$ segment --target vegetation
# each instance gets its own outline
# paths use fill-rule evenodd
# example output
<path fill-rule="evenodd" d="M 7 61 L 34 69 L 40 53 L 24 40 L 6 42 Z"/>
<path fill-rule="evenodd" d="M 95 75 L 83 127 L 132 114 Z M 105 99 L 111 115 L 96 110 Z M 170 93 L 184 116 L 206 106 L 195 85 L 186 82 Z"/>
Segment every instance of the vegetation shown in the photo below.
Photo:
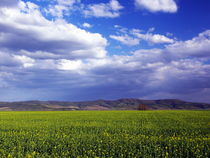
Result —
<path fill-rule="evenodd" d="M 65 111 L 60 112 L 0 112 L 0 158 L 13 157 L 19 158 L 26 157 L 42 158 L 53 157 L 76 157 L 124 157 L 129 158 L 139 157 L 171 157 L 206 158 L 210 157 L 210 111 Z"/>
<path fill-rule="evenodd" d="M 183 110 L 210 110 L 210 104 L 204 103 L 196 103 L 183 101 L 174 99 L 152 100 L 147 100 L 135 99 L 129 98 L 131 99 L 106 100 L 86 101 L 78 102 L 74 102 L 52 101 L 36 101 L 14 102 L 0 102 L 0 111 L 63 111 L 68 110 L 66 111 L 73 110 L 145 110 L 149 109 L 158 110 L 167 110 L 171 109 L 176 110 L 176 109 Z"/>

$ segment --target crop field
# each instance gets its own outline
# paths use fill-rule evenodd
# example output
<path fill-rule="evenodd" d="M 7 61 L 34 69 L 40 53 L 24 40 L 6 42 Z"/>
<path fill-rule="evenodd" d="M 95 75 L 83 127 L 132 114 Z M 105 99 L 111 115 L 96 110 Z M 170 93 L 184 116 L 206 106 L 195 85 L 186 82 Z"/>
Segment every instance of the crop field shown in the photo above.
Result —
<path fill-rule="evenodd" d="M 68 157 L 76 158 L 109 157 L 116 158 L 120 157 L 133 158 L 138 158 L 142 157 L 147 158 L 153 157 L 170 158 L 177 158 L 181 157 L 186 158 L 210 158 L 210 111 L 63 111 L 61 112 L 0 112 L 0 157 L 3 158 L 20 158 L 24 157 L 33 158 L 56 158 L 54 157 L 63 158 Z"/>

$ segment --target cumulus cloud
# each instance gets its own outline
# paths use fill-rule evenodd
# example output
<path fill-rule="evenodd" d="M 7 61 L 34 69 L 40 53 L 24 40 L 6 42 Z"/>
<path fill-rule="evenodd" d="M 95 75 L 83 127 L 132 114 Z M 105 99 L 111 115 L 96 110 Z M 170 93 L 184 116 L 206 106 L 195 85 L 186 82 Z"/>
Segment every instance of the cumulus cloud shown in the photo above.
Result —
<path fill-rule="evenodd" d="M 60 5 L 67 5 L 72 6 L 74 3 L 79 2 L 81 1 L 78 0 L 57 0 L 57 3 Z"/>
<path fill-rule="evenodd" d="M 141 8 L 147 9 L 148 11 L 153 12 L 164 12 L 173 13 L 177 12 L 178 8 L 176 2 L 173 0 L 135 0 L 135 3 L 136 7 Z"/>
<path fill-rule="evenodd" d="M 97 58 L 103 57 L 107 54 L 105 48 L 107 44 L 107 40 L 97 33 L 91 33 L 81 29 L 72 24 L 68 23 L 63 20 L 50 21 L 44 18 L 40 12 L 38 6 L 32 3 L 28 2 L 27 3 L 21 2 L 19 8 L 11 9 L 13 8 L 4 8 L 0 10 L 0 33 L 1 31 L 0 40 L 0 45 L 1 47 L 10 49 L 14 51 L 25 50 L 31 52 L 43 51 L 44 52 L 49 52 L 53 54 L 63 55 L 67 55 L 69 58 L 88 57 L 92 58 L 96 57 Z"/>
<path fill-rule="evenodd" d="M 29 57 L 22 55 L 17 55 L 15 56 L 14 56 L 16 60 L 20 61 L 22 64 L 22 65 L 24 68 L 31 67 L 34 65 L 35 61 L 35 60 Z"/>
<path fill-rule="evenodd" d="M 120 15 L 120 10 L 124 8 L 117 0 L 111 0 L 109 1 L 111 2 L 107 3 L 91 4 L 86 7 L 83 11 L 84 15 L 88 17 L 101 17 L 112 18 L 119 17 Z"/>
<path fill-rule="evenodd" d="M 85 22 L 85 23 L 82 24 L 83 27 L 87 28 L 91 28 L 93 26 L 90 24 Z"/>
<path fill-rule="evenodd" d="M 145 34 L 140 32 L 141 31 L 132 30 L 131 32 L 132 34 L 140 39 L 141 39 L 153 44 L 169 43 L 173 43 L 174 41 L 174 40 L 167 37 L 163 35 L 158 34 L 154 34 L 150 32 L 152 31 L 150 30 L 146 33 Z"/>
<path fill-rule="evenodd" d="M 139 39 L 131 37 L 127 35 L 119 36 L 114 35 L 110 35 L 110 39 L 111 38 L 120 42 L 126 45 L 131 46 L 138 45 L 140 41 Z"/>
<path fill-rule="evenodd" d="M 130 46 L 138 45 L 142 39 L 150 44 L 167 44 L 174 43 L 175 41 L 175 40 L 164 35 L 158 34 L 153 33 L 155 29 L 156 28 L 151 28 L 146 32 L 142 31 L 144 30 L 134 29 L 130 30 L 121 26 L 116 25 L 114 26 L 117 30 L 117 33 L 121 35 L 110 35 L 110 39 L 111 38 L 120 42 L 123 44 Z"/>
<path fill-rule="evenodd" d="M 180 41 L 173 44 L 167 46 L 167 51 L 172 52 L 172 53 L 182 57 L 184 56 L 199 57 L 210 57 L 210 30 L 206 30 L 198 35 L 198 36 L 193 38 L 193 39 L 185 41 Z"/>
<path fill-rule="evenodd" d="M 32 3 L 27 3 L 21 2 L 18 8 L 10 8 L 6 7 L 0 9 L 0 94 L 1 92 L 0 100 L 28 100 L 32 99 L 47 100 L 69 100 L 112 99 L 126 97 L 134 97 L 152 99 L 166 98 L 173 97 L 171 98 L 192 99 L 188 96 L 195 96 L 192 101 L 202 100 L 210 102 L 209 98 L 210 80 L 209 48 L 210 42 L 210 31 L 208 30 L 189 40 L 183 41 L 177 41 L 162 35 L 154 33 L 154 28 L 146 32 L 139 30 L 131 30 L 117 26 L 120 30 L 116 34 L 111 36 L 128 45 L 134 45 L 143 40 L 153 43 L 168 43 L 164 48 L 154 49 L 142 49 L 132 52 L 128 55 L 116 55 L 108 56 L 106 52 L 107 41 L 101 34 L 88 32 L 79 28 L 74 25 L 63 20 L 58 20 L 50 21 L 43 17 L 38 6 Z M 202 94 L 197 98 L 197 94 Z M 113 5 L 112 8 L 118 8 Z"/>
<path fill-rule="evenodd" d="M 164 56 L 170 58 L 174 60 L 186 58 L 190 58 L 203 59 L 209 60 L 210 56 L 210 30 L 207 30 L 203 32 L 198 34 L 199 35 L 189 40 L 183 41 L 175 41 L 172 43 L 164 46 L 166 47 L 162 49 L 156 49 L 138 50 L 139 53 L 148 53 L 155 52 L 164 54 L 165 55 L 160 58 L 163 58 Z"/>
<path fill-rule="evenodd" d="M 51 15 L 56 17 L 61 18 L 65 15 L 69 15 L 72 10 L 74 10 L 74 6 L 75 4 L 79 4 L 80 2 L 80 0 L 57 0 L 55 5 L 50 5 L 48 9 L 45 9 L 46 12 L 51 14 Z"/>
<path fill-rule="evenodd" d="M 31 77 L 31 73 L 24 75 L 24 86 L 28 87 L 33 86 L 33 89 L 41 88 L 42 84 L 48 82 L 47 88 L 43 86 L 44 91 L 50 89 L 60 94 L 62 99 L 68 99 L 75 95 L 80 99 L 95 99 L 102 98 L 107 99 L 119 97 L 146 97 L 151 99 L 151 96 L 158 98 L 163 97 L 159 94 L 168 94 L 164 96 L 176 96 L 181 94 L 185 95 L 187 93 L 189 95 L 198 91 L 202 91 L 207 88 L 210 88 L 209 77 L 210 65 L 206 64 L 201 61 L 190 59 L 171 60 L 162 58 L 165 52 L 160 50 L 151 50 L 150 52 L 144 51 L 135 51 L 132 56 L 117 56 L 107 57 L 103 59 L 72 60 L 59 60 L 57 61 L 53 60 L 54 64 L 57 68 L 57 70 L 53 69 L 49 72 L 50 68 L 45 69 L 37 71 L 35 66 L 27 70 L 28 71 L 33 72 Z M 29 82 L 28 78 L 34 81 L 42 81 L 34 85 Z M 14 85 L 21 86 L 20 81 L 11 81 Z M 70 93 L 74 90 L 74 94 Z M 68 91 L 70 95 L 66 95 Z"/>

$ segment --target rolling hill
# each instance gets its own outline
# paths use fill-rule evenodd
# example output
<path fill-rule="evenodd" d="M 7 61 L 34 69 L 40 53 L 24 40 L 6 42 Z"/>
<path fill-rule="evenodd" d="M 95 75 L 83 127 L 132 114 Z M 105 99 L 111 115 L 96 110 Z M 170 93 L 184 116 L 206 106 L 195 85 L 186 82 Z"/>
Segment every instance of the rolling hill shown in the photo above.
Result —
<path fill-rule="evenodd" d="M 204 103 L 196 103 L 173 99 L 153 100 L 130 99 L 119 99 L 117 100 L 102 100 L 90 101 L 74 102 L 52 101 L 35 101 L 13 102 L 0 102 L 0 111 L 52 111 L 73 110 L 138 110 L 139 108 L 140 103 L 144 105 L 148 108 L 146 109 L 155 110 L 170 110 L 168 109 L 175 110 L 183 109 L 190 110 L 209 110 L 210 108 L 210 104 Z"/>

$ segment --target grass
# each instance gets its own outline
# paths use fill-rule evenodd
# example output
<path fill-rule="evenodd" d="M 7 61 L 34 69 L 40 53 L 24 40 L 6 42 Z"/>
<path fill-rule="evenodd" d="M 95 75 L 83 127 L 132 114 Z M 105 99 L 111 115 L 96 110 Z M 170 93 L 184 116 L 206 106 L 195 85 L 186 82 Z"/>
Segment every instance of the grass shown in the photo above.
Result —
<path fill-rule="evenodd" d="M 0 158 L 12 157 L 19 158 L 25 157 L 44 158 L 59 157 L 63 158 L 68 157 L 86 157 L 124 157 L 128 158 L 141 157 L 147 158 L 152 157 L 170 157 L 206 158 L 210 157 L 210 111 L 65 111 L 61 112 L 0 112 Z"/>

